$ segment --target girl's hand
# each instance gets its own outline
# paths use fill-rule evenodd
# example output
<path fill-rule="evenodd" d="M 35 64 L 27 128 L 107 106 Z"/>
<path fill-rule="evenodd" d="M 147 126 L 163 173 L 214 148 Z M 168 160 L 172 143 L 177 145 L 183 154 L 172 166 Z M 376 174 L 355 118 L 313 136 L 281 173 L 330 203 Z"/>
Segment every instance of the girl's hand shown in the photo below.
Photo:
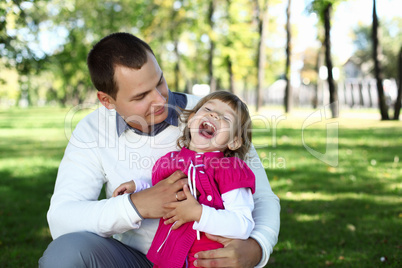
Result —
<path fill-rule="evenodd" d="M 135 192 L 136 188 L 134 181 L 129 181 L 122 184 L 114 190 L 113 195 L 111 196 L 115 197 L 119 195 L 122 195 L 126 193 L 131 193 Z"/>
<path fill-rule="evenodd" d="M 193 196 L 189 190 L 188 185 L 183 185 L 183 191 L 186 197 L 186 199 L 182 201 L 176 202 L 167 203 L 164 207 L 172 210 L 163 217 L 166 221 L 163 223 L 167 224 L 176 223 L 172 227 L 173 230 L 177 229 L 183 224 L 187 222 L 195 221 L 199 221 L 201 217 L 202 211 L 202 207 L 199 203 Z"/>

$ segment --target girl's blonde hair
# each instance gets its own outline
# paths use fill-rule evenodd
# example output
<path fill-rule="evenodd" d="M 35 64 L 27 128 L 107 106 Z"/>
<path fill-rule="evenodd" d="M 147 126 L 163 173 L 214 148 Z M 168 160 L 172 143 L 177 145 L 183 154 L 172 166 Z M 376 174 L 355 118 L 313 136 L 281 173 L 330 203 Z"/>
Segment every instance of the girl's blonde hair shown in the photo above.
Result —
<path fill-rule="evenodd" d="M 228 149 L 228 148 L 224 151 L 224 155 L 227 157 L 235 156 L 239 158 L 244 160 L 245 157 L 251 145 L 252 134 L 251 125 L 251 120 L 249 112 L 247 106 L 240 98 L 233 94 L 229 92 L 225 91 L 217 91 L 212 93 L 211 93 L 201 99 L 193 109 L 189 110 L 184 110 L 181 119 L 186 125 L 183 131 L 182 136 L 178 139 L 177 144 L 179 148 L 188 147 L 191 139 L 191 135 L 190 130 L 188 127 L 188 123 L 190 116 L 194 114 L 207 102 L 211 100 L 216 99 L 221 101 L 227 104 L 235 111 L 237 115 L 238 123 L 236 126 L 237 130 L 235 136 L 240 139 L 241 145 L 239 148 L 233 151 Z"/>

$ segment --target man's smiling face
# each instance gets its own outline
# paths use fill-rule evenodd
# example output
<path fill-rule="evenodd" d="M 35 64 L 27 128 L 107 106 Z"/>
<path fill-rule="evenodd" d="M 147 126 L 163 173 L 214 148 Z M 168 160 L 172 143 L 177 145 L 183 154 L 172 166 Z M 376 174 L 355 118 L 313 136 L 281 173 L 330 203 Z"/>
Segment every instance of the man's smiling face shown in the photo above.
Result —
<path fill-rule="evenodd" d="M 151 52 L 147 52 L 148 60 L 140 69 L 134 69 L 119 65 L 115 66 L 114 78 L 118 89 L 116 99 L 109 97 L 107 103 L 101 102 L 109 109 L 115 109 L 131 127 L 135 128 L 147 134 L 153 125 L 164 121 L 168 115 L 168 110 L 167 106 L 168 100 L 168 89 L 166 81 L 160 68 L 154 56 Z"/>

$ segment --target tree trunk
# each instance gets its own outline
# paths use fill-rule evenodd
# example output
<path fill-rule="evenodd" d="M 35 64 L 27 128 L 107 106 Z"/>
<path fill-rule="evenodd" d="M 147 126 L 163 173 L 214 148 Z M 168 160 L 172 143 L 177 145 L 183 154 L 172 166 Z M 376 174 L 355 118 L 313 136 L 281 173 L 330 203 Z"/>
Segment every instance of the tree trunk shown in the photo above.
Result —
<path fill-rule="evenodd" d="M 382 77 L 381 68 L 379 57 L 381 50 L 379 42 L 378 33 L 379 24 L 376 12 L 376 0 L 373 0 L 373 18 L 372 33 L 373 49 L 374 71 L 377 87 L 379 106 L 382 120 L 389 120 L 387 104 L 386 103 L 384 94 Z"/>
<path fill-rule="evenodd" d="M 399 53 L 398 68 L 398 78 L 397 78 L 399 83 L 398 84 L 398 93 L 394 108 L 394 120 L 399 120 L 400 111 L 401 107 L 402 95 L 402 46 Z"/>
<path fill-rule="evenodd" d="M 286 10 L 287 16 L 286 28 L 287 36 L 286 55 L 285 76 L 286 83 L 285 94 L 285 98 L 284 102 L 285 108 L 285 112 L 288 113 L 292 110 L 293 102 L 293 97 L 291 84 L 290 80 L 291 52 L 291 33 L 290 16 L 291 0 L 288 0 L 288 5 Z"/>
<path fill-rule="evenodd" d="M 174 52 L 176 57 L 176 61 L 174 70 L 175 76 L 175 80 L 174 84 L 175 86 L 174 90 L 177 91 L 179 91 L 179 82 L 180 70 L 179 63 L 180 57 L 178 49 L 178 40 L 175 40 L 174 43 L 175 44 L 174 48 Z"/>
<path fill-rule="evenodd" d="M 320 48 L 317 52 L 316 67 L 317 77 L 317 81 L 314 88 L 314 95 L 312 101 L 312 106 L 315 110 L 318 106 L 318 92 L 321 87 L 322 89 L 322 82 L 320 76 L 320 67 L 323 66 L 323 60 L 322 51 L 323 47 L 322 44 Z"/>
<path fill-rule="evenodd" d="M 262 8 L 259 5 L 259 1 L 255 0 L 259 27 L 259 39 L 258 43 L 257 64 L 257 70 L 258 74 L 257 77 L 256 100 L 256 112 L 263 105 L 262 98 L 263 98 L 262 94 L 265 75 L 265 65 L 266 57 L 264 41 L 265 42 L 268 23 L 268 0 L 264 0 Z"/>
<path fill-rule="evenodd" d="M 178 28 L 180 23 L 180 19 L 178 19 L 178 13 L 177 11 L 174 7 L 171 14 L 172 22 L 170 30 L 170 37 L 171 39 L 174 43 L 174 49 L 173 51 L 175 56 L 174 75 L 174 90 L 179 92 L 180 67 L 179 69 L 180 56 L 178 48 L 179 42 L 180 32 L 179 34 Z"/>
<path fill-rule="evenodd" d="M 330 107 L 333 119 L 339 117 L 338 95 L 335 86 L 332 70 L 333 68 L 331 56 L 331 46 L 330 35 L 331 27 L 330 22 L 331 16 L 332 4 L 329 2 L 324 10 L 325 39 L 324 41 L 325 47 L 325 59 L 328 72 L 328 78 L 327 78 L 330 96 Z"/>
<path fill-rule="evenodd" d="M 232 62 L 231 57 L 228 55 L 226 58 L 227 65 L 229 78 L 229 91 L 234 94 L 235 94 L 234 82 L 234 78 Z"/>
<path fill-rule="evenodd" d="M 209 7 L 208 16 L 208 20 L 210 27 L 210 32 L 209 36 L 210 40 L 210 46 L 208 62 L 208 75 L 209 79 L 210 91 L 212 92 L 216 91 L 216 81 L 214 75 L 213 59 L 214 55 L 215 41 L 212 34 L 214 27 L 214 23 L 212 18 L 215 10 L 216 4 L 216 0 L 210 0 Z"/>

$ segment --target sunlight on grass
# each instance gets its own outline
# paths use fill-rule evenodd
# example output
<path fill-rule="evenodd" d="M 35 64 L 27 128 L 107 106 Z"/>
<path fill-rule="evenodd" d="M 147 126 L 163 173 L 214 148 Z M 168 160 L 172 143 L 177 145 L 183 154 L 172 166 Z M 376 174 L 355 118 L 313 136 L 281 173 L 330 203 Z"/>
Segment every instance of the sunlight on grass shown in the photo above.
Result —
<path fill-rule="evenodd" d="M 400 198 L 396 196 L 384 195 L 381 196 L 362 193 L 339 193 L 335 194 L 333 193 L 329 194 L 319 193 L 307 192 L 299 193 L 287 192 L 284 197 L 281 198 L 281 200 L 291 200 L 296 201 L 300 200 L 307 201 L 312 201 L 316 200 L 325 201 L 332 201 L 344 199 L 347 200 L 367 200 L 384 203 L 391 204 L 397 204 L 401 202 Z"/>
<path fill-rule="evenodd" d="M 300 222 L 306 222 L 313 221 L 317 221 L 322 219 L 322 215 L 314 215 L 302 214 L 298 214 L 300 215 L 295 215 L 296 220 Z"/>
<path fill-rule="evenodd" d="M 51 236 L 50 231 L 48 227 L 44 227 L 42 228 L 37 230 L 36 232 L 36 236 L 43 239 L 46 239 Z"/>
<path fill-rule="evenodd" d="M 402 222 L 402 122 L 349 118 L 333 119 L 315 123 L 303 129 L 303 124 L 314 111 L 302 109 L 291 115 L 284 115 L 280 112 L 267 109 L 264 116 L 255 117 L 253 136 L 253 142 L 265 168 L 274 192 L 279 196 L 281 204 L 281 228 L 278 243 L 275 247 L 268 266 L 289 267 L 377 267 L 382 264 L 380 258 L 386 255 L 388 267 L 399 267 L 402 262 L 400 251 L 402 245 L 398 236 Z M 0 112 L 0 216 L 0 238 L 0 267 L 37 267 L 37 261 L 51 240 L 46 220 L 46 214 L 53 189 L 58 167 L 68 141 L 66 135 L 66 119 L 73 128 L 91 109 L 38 108 L 25 110 L 15 109 Z M 338 165 L 330 166 L 308 152 L 306 146 L 325 154 L 327 138 L 327 123 L 338 122 Z"/>

